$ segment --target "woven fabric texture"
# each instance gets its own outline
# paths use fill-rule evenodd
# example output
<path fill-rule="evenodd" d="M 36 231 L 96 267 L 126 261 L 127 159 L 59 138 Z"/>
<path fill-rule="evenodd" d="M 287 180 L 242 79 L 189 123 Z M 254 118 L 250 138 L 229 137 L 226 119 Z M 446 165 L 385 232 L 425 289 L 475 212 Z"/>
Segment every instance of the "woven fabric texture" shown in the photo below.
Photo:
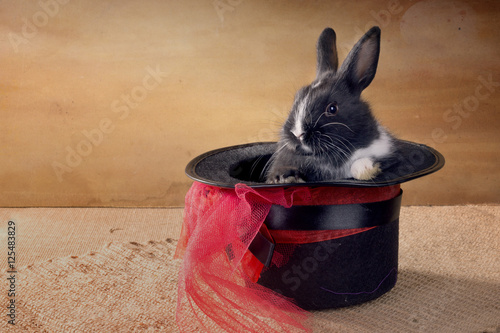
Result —
<path fill-rule="evenodd" d="M 25 209 L 18 210 L 0 209 L 2 246 L 4 246 L 6 220 L 15 219 L 19 229 L 19 261 L 32 263 L 18 268 L 16 290 L 16 326 L 9 325 L 5 314 L 0 321 L 0 332 L 177 332 L 175 321 L 177 282 L 180 260 L 173 259 L 183 210 L 168 211 L 152 209 L 132 210 L 110 209 Z M 462 206 L 458 207 L 401 207 L 399 280 L 394 289 L 377 300 L 349 308 L 313 312 L 313 332 L 500 332 L 500 206 Z M 7 283 L 3 283 L 0 296 L 1 304 L 7 304 Z M 107 228 L 111 223 L 116 229 L 122 218 L 122 238 Z M 36 254 L 47 237 L 53 249 Z M 64 236 L 61 230 L 77 230 Z M 102 235 L 97 235 L 95 230 L 104 230 Z M 194 333 L 198 327 L 190 327 Z M 79 224 L 86 219 L 86 225 Z"/>

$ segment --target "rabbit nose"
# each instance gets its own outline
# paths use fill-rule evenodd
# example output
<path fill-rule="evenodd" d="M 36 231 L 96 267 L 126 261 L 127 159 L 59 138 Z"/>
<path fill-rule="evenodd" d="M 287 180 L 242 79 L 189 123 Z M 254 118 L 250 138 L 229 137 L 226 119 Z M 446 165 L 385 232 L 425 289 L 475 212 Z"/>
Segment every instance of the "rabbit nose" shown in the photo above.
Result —
<path fill-rule="evenodd" d="M 298 139 L 302 141 L 303 140 L 304 132 L 301 127 L 296 125 L 295 127 L 290 130 L 291 134 L 297 138 Z"/>
<path fill-rule="evenodd" d="M 292 132 L 297 139 L 302 142 L 303 142 L 304 138 L 304 133 L 302 132 L 300 133 Z"/>

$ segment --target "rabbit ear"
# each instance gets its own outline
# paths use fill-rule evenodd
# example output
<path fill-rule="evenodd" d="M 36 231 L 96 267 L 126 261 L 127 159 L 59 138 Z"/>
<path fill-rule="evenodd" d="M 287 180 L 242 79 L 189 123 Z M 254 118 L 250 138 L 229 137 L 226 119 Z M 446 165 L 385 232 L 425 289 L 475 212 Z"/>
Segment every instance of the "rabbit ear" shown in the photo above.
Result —
<path fill-rule="evenodd" d="M 352 88 L 360 93 L 364 89 L 370 84 L 374 77 L 376 72 L 379 57 L 380 47 L 380 27 L 373 27 L 360 39 L 350 52 L 341 67 L 340 71 L 344 74 Z"/>
<path fill-rule="evenodd" d="M 336 72 L 338 68 L 338 57 L 336 47 L 336 35 L 333 29 L 329 28 L 325 28 L 321 34 L 318 40 L 317 47 L 317 79 L 323 74 L 328 71 L 332 71 Z"/>

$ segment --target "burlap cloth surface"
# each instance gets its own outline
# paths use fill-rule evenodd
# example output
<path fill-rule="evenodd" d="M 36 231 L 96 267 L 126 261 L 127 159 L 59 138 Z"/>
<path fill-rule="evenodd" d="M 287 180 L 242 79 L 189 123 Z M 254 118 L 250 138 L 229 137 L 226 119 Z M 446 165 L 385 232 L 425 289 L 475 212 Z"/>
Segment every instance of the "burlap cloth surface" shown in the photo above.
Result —
<path fill-rule="evenodd" d="M 403 207 L 401 213 L 400 236 L 400 263 L 398 283 L 394 289 L 375 301 L 348 308 L 314 312 L 314 332 L 500 332 L 500 206 L 464 206 L 460 207 Z M 144 242 L 142 236 L 131 233 L 128 240 L 115 240 L 83 255 L 75 254 L 36 262 L 18 269 L 16 292 L 16 326 L 9 325 L 5 314 L 0 322 L 0 332 L 177 332 L 175 316 L 177 277 L 180 261 L 172 259 L 177 241 L 173 236 Z M 169 230 L 177 232 L 181 221 L 181 213 L 177 211 L 165 221 L 154 220 L 166 215 L 147 215 L 155 221 L 141 221 L 142 228 L 148 233 L 148 226 L 175 223 Z M 93 233 L 74 234 L 74 238 L 83 241 Z M 6 286 L 0 298 L 4 306 L 8 300 Z M 82 245 L 71 253 L 79 253 L 86 248 Z M 18 219 L 27 218 L 19 212 L 15 212 Z M 134 214 L 149 214 L 147 209 Z M 191 327 L 192 332 L 197 331 L 196 327 Z M 66 245 L 73 243 L 70 238 Z"/>

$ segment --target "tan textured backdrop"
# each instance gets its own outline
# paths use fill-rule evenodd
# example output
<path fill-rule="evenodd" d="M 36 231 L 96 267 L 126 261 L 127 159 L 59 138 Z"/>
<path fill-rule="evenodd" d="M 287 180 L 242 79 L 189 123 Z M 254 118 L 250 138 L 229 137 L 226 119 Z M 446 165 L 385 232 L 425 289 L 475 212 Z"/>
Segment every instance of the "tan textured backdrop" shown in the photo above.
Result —
<path fill-rule="evenodd" d="M 195 1 L 96 1 L 64 0 L 14 1 L 3 1 L 0 11 L 0 206 L 179 206 L 190 183 L 183 170 L 190 159 L 208 150 L 246 142 L 274 140 L 280 124 L 287 112 L 296 89 L 312 80 L 315 70 L 314 44 L 323 27 L 330 26 L 337 30 L 341 58 L 367 28 L 378 24 L 382 29 L 382 50 L 377 77 L 365 93 L 380 121 L 402 138 L 428 144 L 445 154 L 448 163 L 441 172 L 405 185 L 405 205 L 480 203 L 498 202 L 500 187 L 499 155 L 500 55 L 500 3 L 496 1 L 315 1 L 213 0 Z"/>

